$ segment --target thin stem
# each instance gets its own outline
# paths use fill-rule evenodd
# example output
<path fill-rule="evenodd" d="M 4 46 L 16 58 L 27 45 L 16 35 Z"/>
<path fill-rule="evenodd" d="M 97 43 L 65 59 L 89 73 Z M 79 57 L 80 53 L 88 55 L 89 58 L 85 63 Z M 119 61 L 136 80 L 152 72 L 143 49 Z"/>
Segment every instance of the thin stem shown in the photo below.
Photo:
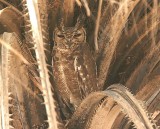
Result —
<path fill-rule="evenodd" d="M 101 0 L 99 0 L 99 4 L 97 17 L 95 29 L 94 37 L 95 49 L 97 53 L 99 48 L 98 45 L 98 40 L 97 42 L 99 28 L 100 23 L 100 19 L 101 15 L 102 5 L 103 1 Z"/>
<path fill-rule="evenodd" d="M 1 2 L 6 5 L 13 9 L 14 11 L 21 15 L 23 15 L 20 10 L 19 11 L 16 7 L 9 3 L 4 0 L 0 0 L 0 2 Z"/>

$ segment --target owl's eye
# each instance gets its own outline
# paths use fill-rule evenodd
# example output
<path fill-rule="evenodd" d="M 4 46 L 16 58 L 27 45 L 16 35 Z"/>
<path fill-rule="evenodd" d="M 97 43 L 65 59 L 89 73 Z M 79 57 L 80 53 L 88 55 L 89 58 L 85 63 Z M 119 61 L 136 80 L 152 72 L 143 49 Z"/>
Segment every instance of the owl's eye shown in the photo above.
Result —
<path fill-rule="evenodd" d="M 60 38 L 65 38 L 63 34 L 58 34 L 57 36 Z"/>
<path fill-rule="evenodd" d="M 76 38 L 82 35 L 80 34 L 82 33 L 78 33 L 74 35 L 74 38 Z"/>

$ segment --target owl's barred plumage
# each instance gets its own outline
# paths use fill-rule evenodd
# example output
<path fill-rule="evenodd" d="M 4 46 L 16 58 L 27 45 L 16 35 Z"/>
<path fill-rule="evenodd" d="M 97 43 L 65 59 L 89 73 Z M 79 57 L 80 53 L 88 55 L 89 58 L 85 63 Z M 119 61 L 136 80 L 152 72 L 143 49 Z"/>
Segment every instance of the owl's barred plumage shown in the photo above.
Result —
<path fill-rule="evenodd" d="M 96 66 L 95 61 L 91 52 L 89 46 L 86 42 L 86 33 L 84 28 L 82 27 L 63 27 L 63 29 L 59 29 L 59 28 L 55 29 L 54 34 L 54 39 L 55 45 L 53 49 L 53 63 L 52 61 L 53 68 L 54 78 L 64 104 L 64 108 L 66 107 L 70 109 L 73 112 L 75 108 L 79 106 L 80 102 L 90 93 L 98 90 L 96 72 Z M 63 114 L 67 115 L 64 117 L 68 117 L 66 112 Z M 63 107 L 61 107 L 62 109 L 63 111 Z"/>

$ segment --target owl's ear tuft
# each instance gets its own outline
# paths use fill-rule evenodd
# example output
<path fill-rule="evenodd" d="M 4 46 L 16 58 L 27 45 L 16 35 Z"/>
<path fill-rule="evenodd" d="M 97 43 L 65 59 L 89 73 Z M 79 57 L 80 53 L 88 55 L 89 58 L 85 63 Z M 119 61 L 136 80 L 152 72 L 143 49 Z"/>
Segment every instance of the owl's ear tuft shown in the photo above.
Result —
<path fill-rule="evenodd" d="M 85 19 L 86 19 L 86 16 L 84 14 L 80 14 L 78 18 L 77 17 L 77 21 L 75 27 L 77 29 L 78 29 L 82 27 L 83 27 Z"/>
<path fill-rule="evenodd" d="M 64 19 L 62 17 L 59 21 L 59 23 L 57 27 L 60 31 L 64 31 Z"/>

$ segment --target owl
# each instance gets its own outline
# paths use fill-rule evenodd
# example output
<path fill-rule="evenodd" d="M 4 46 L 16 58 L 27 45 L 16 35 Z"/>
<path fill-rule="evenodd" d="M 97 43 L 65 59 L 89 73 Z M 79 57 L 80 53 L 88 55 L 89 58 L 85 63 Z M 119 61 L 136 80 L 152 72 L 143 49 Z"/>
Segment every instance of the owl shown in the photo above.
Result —
<path fill-rule="evenodd" d="M 55 29 L 53 38 L 54 42 L 53 53 L 53 58 L 52 62 L 53 70 L 54 77 L 56 84 L 58 90 L 63 103 L 63 105 L 61 105 L 61 109 L 62 109 L 65 117 L 68 117 L 69 112 L 72 113 L 79 105 L 84 98 L 90 93 L 98 90 L 97 81 L 96 68 L 96 64 L 88 44 L 87 45 L 86 38 L 86 32 L 84 28 L 80 25 L 79 26 L 78 23 L 73 27 L 66 27 L 62 26 L 58 28 L 58 27 Z"/>

